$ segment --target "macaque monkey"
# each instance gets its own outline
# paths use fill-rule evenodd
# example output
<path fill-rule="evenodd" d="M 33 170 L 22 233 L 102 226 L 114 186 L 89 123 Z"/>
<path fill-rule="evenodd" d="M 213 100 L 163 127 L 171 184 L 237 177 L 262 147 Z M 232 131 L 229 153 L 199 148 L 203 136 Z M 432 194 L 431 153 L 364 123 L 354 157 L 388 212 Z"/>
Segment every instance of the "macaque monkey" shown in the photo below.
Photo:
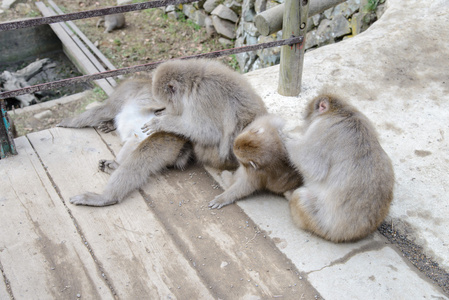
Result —
<path fill-rule="evenodd" d="M 223 171 L 222 175 L 224 180 L 230 181 L 230 186 L 226 187 L 225 191 L 209 203 L 209 207 L 218 209 L 257 191 L 266 190 L 279 194 L 295 189 L 302 185 L 302 176 L 295 169 L 290 162 L 287 151 L 281 138 L 280 133 L 285 123 L 282 118 L 272 115 L 265 115 L 259 117 L 250 124 L 237 136 L 234 142 L 234 153 L 240 163 L 239 167 L 233 175 L 227 171 Z"/>
<path fill-rule="evenodd" d="M 70 203 L 78 205 L 103 206 L 115 204 L 123 200 L 126 196 L 146 183 L 150 175 L 157 174 L 166 167 L 173 166 L 181 169 L 188 163 L 192 156 L 192 147 L 189 141 L 173 133 L 157 132 L 148 137 L 141 130 L 142 125 L 151 118 L 163 112 L 164 108 L 154 103 L 151 91 L 152 79 L 150 74 L 142 77 L 127 80 L 120 85 L 103 105 L 91 109 L 73 118 L 64 119 L 58 126 L 63 127 L 97 127 L 104 132 L 108 132 L 117 129 L 123 143 L 123 146 L 115 160 L 100 160 L 99 169 L 104 172 L 112 174 L 105 189 L 102 194 L 90 193 L 81 194 L 70 198 Z"/>
<path fill-rule="evenodd" d="M 306 110 L 303 134 L 299 139 L 286 138 L 285 145 L 290 156 L 290 160 L 304 177 L 304 186 L 297 189 L 293 192 L 286 192 L 285 196 L 289 199 L 289 203 L 293 220 L 298 226 L 332 242 L 348 242 L 358 240 L 374 232 L 386 216 L 393 197 L 394 173 L 390 159 L 380 145 L 374 127 L 366 117 L 354 107 L 334 96 L 322 94 L 309 103 Z"/>
<path fill-rule="evenodd" d="M 165 107 L 163 114 L 154 117 L 142 127 L 143 131 L 150 133 L 160 131 L 170 132 L 184 137 L 192 142 L 197 160 L 202 163 L 220 169 L 234 169 L 238 167 L 238 162 L 232 150 L 234 139 L 242 130 L 258 116 L 263 115 L 267 113 L 264 103 L 242 75 L 233 71 L 218 61 L 198 59 L 190 60 L 174 60 L 163 63 L 156 69 L 153 78 L 153 95 L 156 102 L 161 106 Z"/>
<path fill-rule="evenodd" d="M 104 24 L 105 29 L 104 33 L 108 33 L 116 29 L 119 29 L 125 26 L 125 17 L 124 13 L 119 13 L 117 14 L 107 15 L 100 17 L 96 25 L 97 29 L 103 22 Z"/>

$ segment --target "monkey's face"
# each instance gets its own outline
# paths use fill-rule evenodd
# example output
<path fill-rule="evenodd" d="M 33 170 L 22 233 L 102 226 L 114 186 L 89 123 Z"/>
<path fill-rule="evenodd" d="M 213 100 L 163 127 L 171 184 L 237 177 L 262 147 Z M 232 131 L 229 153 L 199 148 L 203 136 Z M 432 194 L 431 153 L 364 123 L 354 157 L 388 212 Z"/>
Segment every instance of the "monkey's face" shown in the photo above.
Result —
<path fill-rule="evenodd" d="M 279 149 L 280 141 L 276 132 L 267 131 L 258 129 L 253 129 L 243 132 L 235 139 L 234 146 L 234 153 L 241 164 L 248 168 L 249 167 L 256 169 L 264 168 L 265 166 L 270 165 L 282 149 Z"/>

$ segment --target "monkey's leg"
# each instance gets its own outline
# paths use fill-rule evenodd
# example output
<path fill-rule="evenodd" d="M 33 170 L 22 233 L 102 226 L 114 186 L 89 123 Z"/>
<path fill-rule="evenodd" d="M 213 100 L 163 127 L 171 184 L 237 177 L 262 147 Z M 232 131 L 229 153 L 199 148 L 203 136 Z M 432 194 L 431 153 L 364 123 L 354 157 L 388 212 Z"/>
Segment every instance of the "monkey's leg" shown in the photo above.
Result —
<path fill-rule="evenodd" d="M 57 126 L 60 127 L 78 128 L 85 127 L 95 127 L 100 125 L 105 122 L 109 122 L 114 119 L 115 115 L 116 115 L 116 111 L 112 110 L 107 104 L 103 104 L 105 105 L 98 106 L 88 110 L 77 116 L 70 118 L 63 119 Z"/>
<path fill-rule="evenodd" d="M 324 228 L 317 215 L 317 208 L 314 208 L 317 201 L 315 195 L 305 187 L 297 188 L 293 193 L 286 192 L 284 195 L 288 198 L 291 215 L 293 220 L 296 225 L 302 229 L 313 233 L 327 240 L 333 241 L 331 237 L 325 232 L 326 228 Z"/>
<path fill-rule="evenodd" d="M 242 165 L 241 165 L 234 175 L 234 181 L 232 185 L 221 194 L 217 196 L 213 200 L 209 202 L 209 207 L 214 208 L 220 209 L 222 207 L 232 203 L 242 198 L 251 194 L 257 190 L 257 188 L 251 180 L 249 179 L 245 169 Z"/>
<path fill-rule="evenodd" d="M 102 206 L 113 205 L 123 200 L 127 195 L 141 187 L 147 182 L 150 175 L 157 174 L 166 167 L 175 165 L 178 160 L 187 147 L 191 147 L 187 141 L 175 135 L 163 132 L 159 132 L 147 138 L 128 156 L 125 159 L 112 174 L 102 194 L 90 193 L 80 194 L 69 199 L 71 203 L 77 205 Z"/>

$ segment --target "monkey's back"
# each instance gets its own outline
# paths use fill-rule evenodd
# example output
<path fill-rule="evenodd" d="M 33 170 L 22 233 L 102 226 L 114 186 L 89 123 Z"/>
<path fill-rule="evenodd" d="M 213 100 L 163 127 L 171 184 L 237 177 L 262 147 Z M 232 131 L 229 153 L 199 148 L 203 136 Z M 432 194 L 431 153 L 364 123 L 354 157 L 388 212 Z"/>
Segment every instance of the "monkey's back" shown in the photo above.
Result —
<path fill-rule="evenodd" d="M 386 216 L 393 197 L 394 175 L 393 169 L 390 159 L 379 143 L 375 130 L 367 118 L 361 113 L 354 110 L 350 116 L 333 117 L 319 124 L 325 128 L 315 128 L 316 132 L 310 132 L 311 136 L 318 134 L 324 135 L 317 142 L 323 141 L 318 147 L 327 150 L 328 155 L 323 157 L 328 168 L 326 175 L 321 181 L 316 181 L 309 187 L 317 197 L 318 219 L 332 241 L 347 241 L 356 240 L 365 236 L 374 231 Z"/>

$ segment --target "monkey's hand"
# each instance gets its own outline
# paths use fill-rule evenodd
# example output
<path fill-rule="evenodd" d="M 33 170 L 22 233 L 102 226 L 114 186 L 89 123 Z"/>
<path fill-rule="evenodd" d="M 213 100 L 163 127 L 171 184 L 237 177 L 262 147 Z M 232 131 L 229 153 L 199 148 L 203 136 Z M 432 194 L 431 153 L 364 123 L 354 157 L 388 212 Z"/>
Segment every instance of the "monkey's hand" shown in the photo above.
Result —
<path fill-rule="evenodd" d="M 112 174 L 119 166 L 119 165 L 116 161 L 112 160 L 105 160 L 103 159 L 99 161 L 98 170 L 99 168 L 99 170 L 108 174 Z"/>
<path fill-rule="evenodd" d="M 100 123 L 100 124 L 97 128 L 101 131 L 105 133 L 107 133 L 116 130 L 116 126 L 115 125 L 114 120 L 108 120 L 110 121 L 105 121 Z"/>
<path fill-rule="evenodd" d="M 163 115 L 161 116 L 156 116 L 151 119 L 151 120 L 144 124 L 142 128 L 142 132 L 147 133 L 147 135 L 150 135 L 154 133 L 154 132 L 161 131 L 161 124 L 163 120 L 161 120 L 165 117 Z"/>
<path fill-rule="evenodd" d="M 118 200 L 106 199 L 102 195 L 90 192 L 87 193 L 71 197 L 70 199 L 70 203 L 77 205 L 96 206 L 98 207 L 103 206 L 112 205 L 118 203 Z"/>
<path fill-rule="evenodd" d="M 210 201 L 209 203 L 209 207 L 213 209 L 218 209 L 222 208 L 222 207 L 233 203 L 234 201 L 235 200 L 230 200 L 223 196 L 227 193 L 225 192 L 215 197 L 214 200 Z"/>

